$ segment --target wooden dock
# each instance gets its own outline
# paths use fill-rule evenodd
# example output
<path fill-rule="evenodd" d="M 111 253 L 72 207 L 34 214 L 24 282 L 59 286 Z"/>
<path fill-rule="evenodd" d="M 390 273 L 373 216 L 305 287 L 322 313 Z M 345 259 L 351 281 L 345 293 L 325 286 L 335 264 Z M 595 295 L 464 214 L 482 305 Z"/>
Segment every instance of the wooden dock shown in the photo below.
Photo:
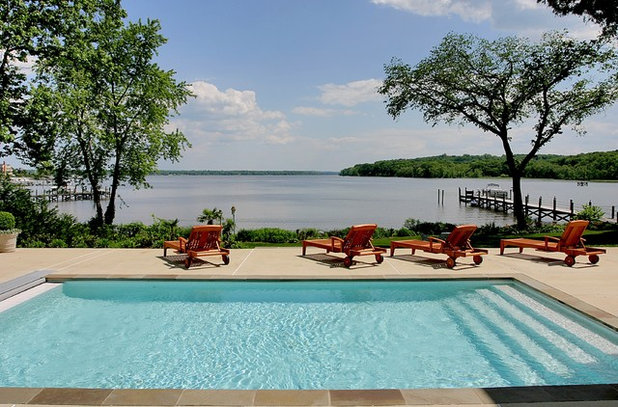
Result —
<path fill-rule="evenodd" d="M 569 201 L 569 208 L 561 208 L 557 206 L 557 201 L 555 196 L 551 205 L 544 205 L 542 201 L 542 197 L 539 197 L 538 202 L 530 203 L 530 197 L 526 195 L 523 203 L 525 215 L 540 222 L 546 219 L 553 221 L 568 221 L 572 219 L 576 213 L 573 200 Z M 463 194 L 461 188 L 459 188 L 459 202 L 468 205 L 490 210 L 499 211 L 506 213 L 513 211 L 513 199 L 507 198 L 506 194 L 496 195 L 492 195 L 484 191 L 476 190 L 478 191 L 464 189 Z M 603 219 L 612 222 L 618 222 L 618 214 L 616 213 L 615 206 L 611 207 L 611 218 Z"/>
<path fill-rule="evenodd" d="M 81 189 L 80 191 L 74 189 L 73 191 L 61 188 L 51 190 L 45 190 L 40 194 L 36 191 L 30 195 L 36 200 L 40 200 L 48 202 L 82 201 L 85 200 L 94 200 L 92 190 Z M 100 191 L 101 197 L 103 199 L 109 199 L 111 192 L 107 187 L 105 190 Z"/>

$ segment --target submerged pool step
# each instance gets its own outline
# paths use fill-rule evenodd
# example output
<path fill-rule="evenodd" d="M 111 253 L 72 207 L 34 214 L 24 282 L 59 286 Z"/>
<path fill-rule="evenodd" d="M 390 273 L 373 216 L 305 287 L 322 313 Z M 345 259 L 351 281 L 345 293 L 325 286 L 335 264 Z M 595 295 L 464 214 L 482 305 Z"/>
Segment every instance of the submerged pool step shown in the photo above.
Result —
<path fill-rule="evenodd" d="M 518 353 L 504 343 L 493 331 L 486 322 L 481 320 L 468 306 L 460 301 L 454 299 L 452 300 L 447 300 L 445 305 L 454 322 L 458 324 L 463 332 L 467 335 L 471 337 L 471 341 L 475 346 L 480 347 L 479 351 L 484 354 L 493 356 L 496 360 L 490 361 L 492 367 L 500 366 L 500 370 L 499 375 L 505 379 L 509 384 L 515 384 L 525 382 L 533 384 L 544 384 L 544 381 L 525 359 L 522 358 Z"/>
<path fill-rule="evenodd" d="M 565 315 L 558 313 L 535 299 L 516 289 L 507 285 L 496 286 L 498 290 L 512 300 L 532 311 L 539 316 L 566 330 L 591 346 L 608 355 L 618 355 L 618 346 L 596 333 L 587 328 Z"/>
<path fill-rule="evenodd" d="M 494 306 L 489 306 L 479 298 L 468 298 L 463 302 L 469 307 L 478 315 L 485 319 L 492 328 L 493 332 L 503 341 L 511 343 L 512 350 L 519 355 L 522 359 L 537 362 L 546 369 L 553 374 L 557 374 L 563 377 L 570 376 L 572 372 L 568 367 L 540 345 L 534 339 L 529 333 L 519 327 L 510 320 L 496 310 Z"/>
<path fill-rule="evenodd" d="M 482 289 L 477 291 L 483 298 L 515 321 L 517 321 L 533 331 L 538 335 L 542 337 L 550 344 L 561 351 L 572 360 L 578 363 L 585 364 L 596 363 L 597 359 L 575 344 L 572 343 L 564 337 L 546 326 L 537 319 L 518 308 L 493 291 L 488 289 Z"/>

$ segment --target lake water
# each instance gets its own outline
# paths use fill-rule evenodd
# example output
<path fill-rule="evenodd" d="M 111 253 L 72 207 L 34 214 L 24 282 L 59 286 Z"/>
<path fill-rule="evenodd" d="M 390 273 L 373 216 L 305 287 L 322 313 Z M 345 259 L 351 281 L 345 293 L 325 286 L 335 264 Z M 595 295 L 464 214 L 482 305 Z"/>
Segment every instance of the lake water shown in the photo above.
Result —
<path fill-rule="evenodd" d="M 197 223 L 196 218 L 204 209 L 216 207 L 223 210 L 225 217 L 231 218 L 231 207 L 235 206 L 237 228 L 279 227 L 292 230 L 309 227 L 327 230 L 362 223 L 376 223 L 383 227 L 400 228 L 407 218 L 455 223 L 474 223 L 479 225 L 494 222 L 498 225 L 514 223 L 512 215 L 466 206 L 458 203 L 458 188 L 483 189 L 490 183 L 498 183 L 502 189 L 511 190 L 511 179 L 431 179 L 364 177 L 343 177 L 335 175 L 289 176 L 175 176 L 149 176 L 148 181 L 153 188 L 137 190 L 121 189 L 115 223 L 142 222 L 152 224 L 152 216 L 168 219 L 179 219 L 181 225 L 189 226 Z M 588 186 L 578 186 L 576 181 L 546 180 L 523 180 L 523 192 L 530 195 L 530 202 L 537 203 L 540 195 L 545 205 L 550 205 L 555 195 L 559 207 L 568 208 L 570 199 L 574 200 L 576 211 L 589 201 L 605 210 L 607 217 L 611 216 L 611 205 L 618 205 L 618 183 L 588 182 Z M 79 220 L 88 220 L 95 212 L 91 201 L 59 202 L 59 210 L 75 215 Z M 438 204 L 438 190 L 444 190 L 444 204 Z"/>

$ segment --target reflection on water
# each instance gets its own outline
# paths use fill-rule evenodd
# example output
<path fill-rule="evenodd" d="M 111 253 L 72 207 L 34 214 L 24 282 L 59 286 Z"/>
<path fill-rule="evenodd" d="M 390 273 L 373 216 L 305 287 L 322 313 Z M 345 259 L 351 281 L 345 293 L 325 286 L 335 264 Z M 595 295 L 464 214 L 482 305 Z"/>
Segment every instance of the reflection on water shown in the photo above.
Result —
<path fill-rule="evenodd" d="M 511 190 L 511 179 L 432 179 L 353 177 L 342 177 L 335 175 L 314 176 L 152 176 L 147 179 L 153 188 L 138 190 L 122 189 L 115 223 L 141 222 L 152 223 L 152 215 L 167 219 L 179 219 L 181 225 L 193 225 L 203 209 L 216 207 L 223 210 L 226 217 L 231 217 L 230 207 L 236 206 L 237 228 L 279 227 L 291 230 L 308 227 L 327 230 L 362 223 L 377 223 L 381 226 L 400 228 L 407 218 L 455 223 L 473 223 L 481 225 L 492 222 L 502 225 L 514 222 L 512 215 L 460 205 L 458 201 L 458 188 L 483 189 L 490 183 L 498 183 L 501 188 Z M 601 183 L 589 182 L 587 186 L 578 186 L 576 181 L 523 180 L 523 192 L 530 195 L 530 202 L 537 203 L 540 195 L 544 203 L 550 205 L 555 195 L 559 207 L 569 208 L 569 199 L 574 199 L 576 210 L 590 201 L 611 213 L 611 205 L 618 205 L 618 190 L 616 183 Z M 62 202 L 57 205 L 61 211 L 75 215 L 81 220 L 88 220 L 94 213 L 92 201 Z M 438 204 L 438 190 L 444 190 L 444 204 Z"/>

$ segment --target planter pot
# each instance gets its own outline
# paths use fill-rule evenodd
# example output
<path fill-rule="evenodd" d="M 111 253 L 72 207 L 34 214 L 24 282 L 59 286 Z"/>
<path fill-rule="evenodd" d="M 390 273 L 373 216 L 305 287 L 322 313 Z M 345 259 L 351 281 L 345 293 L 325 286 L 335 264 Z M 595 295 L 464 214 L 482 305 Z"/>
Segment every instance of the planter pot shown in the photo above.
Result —
<path fill-rule="evenodd" d="M 16 233 L 0 233 L 0 253 L 14 252 L 16 247 L 17 237 L 19 233 L 15 232 Z"/>

